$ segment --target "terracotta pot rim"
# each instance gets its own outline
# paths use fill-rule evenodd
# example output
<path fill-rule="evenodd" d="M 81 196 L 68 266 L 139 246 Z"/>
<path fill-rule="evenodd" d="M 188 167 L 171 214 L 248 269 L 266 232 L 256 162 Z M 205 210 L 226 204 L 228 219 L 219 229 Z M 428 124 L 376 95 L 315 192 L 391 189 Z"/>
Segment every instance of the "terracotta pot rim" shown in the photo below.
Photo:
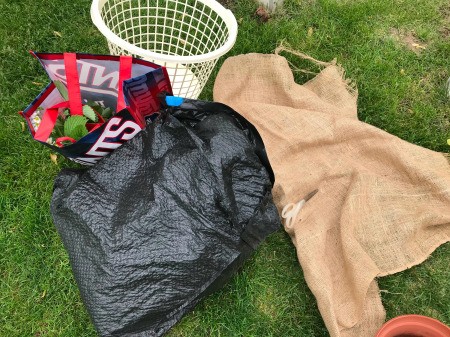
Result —
<path fill-rule="evenodd" d="M 412 314 L 404 315 L 398 316 L 390 320 L 383 325 L 377 333 L 376 337 L 385 337 L 385 334 L 388 333 L 397 326 L 408 325 L 412 325 L 426 327 L 433 327 L 443 331 L 447 330 L 450 334 L 450 328 L 446 325 L 438 320 L 427 316 Z"/>

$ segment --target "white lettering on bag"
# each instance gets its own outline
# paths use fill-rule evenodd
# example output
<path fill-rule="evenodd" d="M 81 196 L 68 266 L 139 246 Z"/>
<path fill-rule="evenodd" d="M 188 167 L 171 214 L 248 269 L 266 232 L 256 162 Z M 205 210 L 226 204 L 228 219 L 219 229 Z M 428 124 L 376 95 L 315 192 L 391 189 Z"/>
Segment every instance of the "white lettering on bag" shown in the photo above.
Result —
<path fill-rule="evenodd" d="M 132 139 L 141 129 L 139 125 L 131 121 L 125 121 L 121 126 L 122 118 L 118 117 L 113 117 L 108 122 L 103 132 L 96 142 L 86 154 L 93 157 L 84 157 L 70 158 L 74 161 L 86 165 L 93 165 L 104 156 L 111 152 L 122 145 L 124 141 Z M 122 142 L 110 142 L 106 139 L 113 139 L 118 137 L 122 134 L 120 141 Z M 113 131 L 112 127 L 119 127 Z"/>
<path fill-rule="evenodd" d="M 80 85 L 87 85 L 102 88 L 104 90 L 107 88 L 116 91 L 117 89 L 119 78 L 119 72 L 115 71 L 105 74 L 106 67 L 90 63 L 82 60 L 78 60 L 77 64 L 82 66 L 78 66 L 79 74 L 79 81 Z M 48 72 L 53 75 L 53 77 L 58 79 L 66 83 L 65 65 L 62 63 L 47 63 L 45 66 Z"/>
<path fill-rule="evenodd" d="M 99 149 L 115 149 L 122 145 L 122 142 L 112 142 L 106 141 L 109 137 L 110 139 L 119 137 L 119 135 L 123 133 L 120 140 L 124 141 L 132 139 L 141 129 L 139 125 L 134 122 L 130 121 L 125 121 L 121 126 L 122 118 L 118 117 L 114 117 L 109 120 L 106 126 L 104 131 L 96 142 L 92 147 L 86 154 L 92 156 L 103 156 L 107 154 L 112 151 L 102 151 Z M 111 129 L 116 126 L 120 126 L 115 130 Z"/>

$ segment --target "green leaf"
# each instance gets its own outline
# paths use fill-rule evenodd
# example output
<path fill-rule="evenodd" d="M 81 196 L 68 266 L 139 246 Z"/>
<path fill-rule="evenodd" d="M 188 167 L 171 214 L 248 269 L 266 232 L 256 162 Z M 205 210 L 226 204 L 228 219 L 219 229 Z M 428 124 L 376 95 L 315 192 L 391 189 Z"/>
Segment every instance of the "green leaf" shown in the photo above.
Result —
<path fill-rule="evenodd" d="M 87 100 L 86 104 L 92 107 L 99 107 L 101 106 L 97 103 L 91 100 Z"/>
<path fill-rule="evenodd" d="M 76 115 L 74 116 L 67 117 L 64 123 L 64 132 L 65 136 L 70 137 L 76 140 L 78 140 L 88 134 L 88 131 L 86 127 L 86 124 L 88 120 L 87 118 L 83 116 Z"/>
<path fill-rule="evenodd" d="M 77 125 L 68 136 L 76 140 L 78 140 L 88 134 L 88 130 L 87 130 L 86 126 L 81 125 Z"/>
<path fill-rule="evenodd" d="M 113 110 L 111 109 L 113 108 L 107 107 L 109 108 L 104 108 L 101 112 L 102 117 L 107 120 L 108 119 L 112 117 Z"/>
<path fill-rule="evenodd" d="M 53 82 L 55 85 L 60 94 L 63 98 L 63 99 L 67 101 L 69 99 L 68 96 L 68 92 L 66 86 L 62 82 L 58 80 L 54 80 Z"/>
<path fill-rule="evenodd" d="M 83 108 L 83 115 L 91 120 L 91 121 L 96 122 L 97 122 L 97 116 L 93 108 L 88 105 L 84 105 Z"/>

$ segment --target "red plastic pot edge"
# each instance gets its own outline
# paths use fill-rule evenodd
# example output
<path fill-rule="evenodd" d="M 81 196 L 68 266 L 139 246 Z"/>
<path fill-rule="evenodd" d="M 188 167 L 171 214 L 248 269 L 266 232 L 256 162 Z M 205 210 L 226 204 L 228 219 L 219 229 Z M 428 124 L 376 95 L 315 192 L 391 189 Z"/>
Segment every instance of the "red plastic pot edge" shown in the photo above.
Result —
<path fill-rule="evenodd" d="M 412 314 L 410 315 L 404 315 L 396 317 L 390 320 L 384 324 L 378 332 L 375 337 L 395 337 L 388 334 L 396 328 L 403 326 L 407 329 L 413 327 L 427 327 L 436 331 L 438 331 L 439 335 L 428 337 L 450 337 L 450 328 L 446 325 L 438 320 L 430 317 L 419 315 Z M 407 333 L 411 331 L 403 331 L 405 332 L 397 331 L 396 334 Z"/>

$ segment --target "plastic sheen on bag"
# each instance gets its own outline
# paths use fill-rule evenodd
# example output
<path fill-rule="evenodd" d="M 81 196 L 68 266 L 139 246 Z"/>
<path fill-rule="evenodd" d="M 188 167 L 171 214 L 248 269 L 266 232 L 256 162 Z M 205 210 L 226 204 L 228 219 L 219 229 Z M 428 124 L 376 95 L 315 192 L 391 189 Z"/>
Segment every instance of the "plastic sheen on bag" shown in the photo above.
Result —
<path fill-rule="evenodd" d="M 165 68 L 150 62 L 126 56 L 97 55 L 66 53 L 32 53 L 40 62 L 52 81 L 21 114 L 26 120 L 33 138 L 65 156 L 82 164 L 91 165 L 136 135 L 145 125 L 145 119 L 155 118 L 154 114 L 158 112 L 160 108 L 158 94 L 165 92 L 170 94 L 172 91 L 169 78 Z M 71 115 L 83 115 L 83 105 L 90 101 L 115 110 L 113 117 L 106 121 L 97 113 L 98 122 L 85 124 L 89 133 L 70 145 L 62 145 L 60 140 L 51 139 L 50 135 L 54 127 L 56 120 L 64 108 L 70 108 Z M 67 88 L 69 100 L 64 99 L 54 84 L 55 80 L 62 82 Z"/>
<path fill-rule="evenodd" d="M 225 284 L 264 239 L 279 228 L 281 224 L 271 193 L 273 175 L 261 138 L 253 126 L 229 107 L 218 103 L 168 98 L 169 104 L 182 104 L 164 109 L 160 116 L 132 139 L 88 170 L 65 170 L 60 173 L 55 182 L 51 211 L 55 225 L 68 252 L 73 272 L 84 303 L 100 336 L 119 336 L 123 337 L 160 336 L 166 332 L 202 299 Z"/>

